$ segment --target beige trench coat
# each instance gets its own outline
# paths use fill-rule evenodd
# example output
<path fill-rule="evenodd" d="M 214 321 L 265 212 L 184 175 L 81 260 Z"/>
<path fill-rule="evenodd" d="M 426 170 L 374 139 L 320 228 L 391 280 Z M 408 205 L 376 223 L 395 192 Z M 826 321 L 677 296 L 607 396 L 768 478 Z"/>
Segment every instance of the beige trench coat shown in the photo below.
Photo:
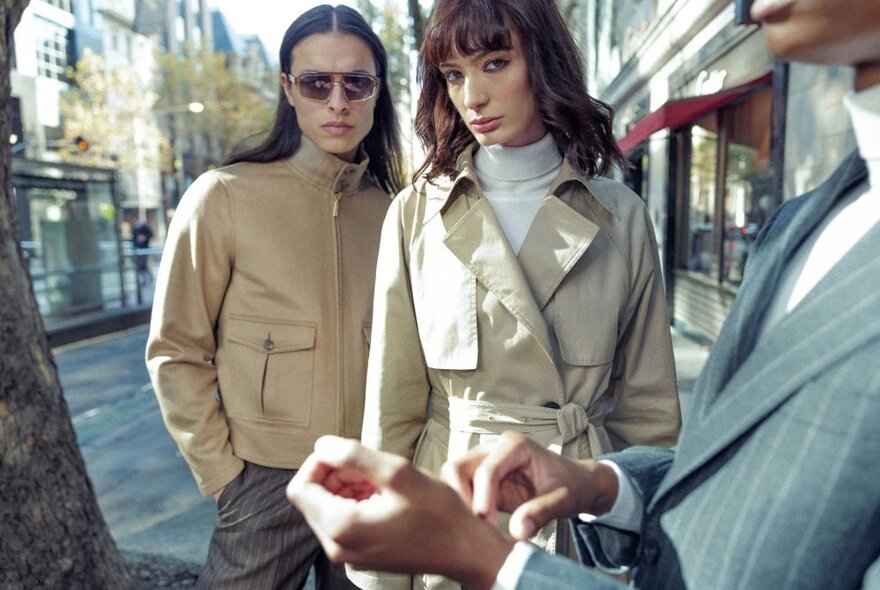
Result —
<path fill-rule="evenodd" d="M 420 182 L 396 197 L 383 225 L 378 264 L 362 441 L 368 446 L 410 457 L 418 467 L 436 474 L 443 463 L 507 430 L 517 430 L 574 458 L 585 458 L 637 444 L 672 446 L 681 425 L 672 348 L 665 298 L 653 229 L 643 202 L 623 185 L 603 178 L 586 179 L 566 162 L 532 223 L 518 256 L 513 253 L 488 201 L 480 191 L 469 150 L 460 158 L 458 178 L 441 186 Z M 415 578 L 414 587 L 439 587 L 437 577 Z M 355 581 L 369 587 L 368 575 L 358 574 Z M 383 576 L 381 589 L 398 586 Z M 397 578 L 407 588 L 409 579 Z"/>

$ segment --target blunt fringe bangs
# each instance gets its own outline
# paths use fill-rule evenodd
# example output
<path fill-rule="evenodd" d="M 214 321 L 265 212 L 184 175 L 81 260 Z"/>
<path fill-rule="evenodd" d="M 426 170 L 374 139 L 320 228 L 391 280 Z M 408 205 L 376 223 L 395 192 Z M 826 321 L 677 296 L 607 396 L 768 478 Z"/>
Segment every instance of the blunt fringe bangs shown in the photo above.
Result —
<path fill-rule="evenodd" d="M 404 178 L 399 126 L 392 100 L 388 80 L 388 58 L 382 42 L 359 12 L 345 5 L 332 6 L 325 4 L 310 9 L 294 20 L 285 33 L 279 51 L 279 64 L 282 73 L 291 73 L 291 55 L 295 46 L 305 38 L 317 33 L 339 33 L 352 35 L 361 39 L 370 47 L 381 84 L 375 108 L 373 126 L 362 142 L 364 150 L 370 159 L 368 170 L 379 186 L 385 191 L 393 194 L 402 189 Z M 233 154 L 224 164 L 230 164 L 238 162 L 271 162 L 287 158 L 294 154 L 299 147 L 302 135 L 294 110 L 288 103 L 283 88 L 279 87 L 278 102 L 273 127 L 264 141 L 256 147 Z"/>
<path fill-rule="evenodd" d="M 613 164 L 627 168 L 628 164 L 617 146 L 612 133 L 613 111 L 610 106 L 590 96 L 587 92 L 580 52 L 554 0 L 437 0 L 428 21 L 419 55 L 419 71 L 422 87 L 416 110 L 415 130 L 426 151 L 426 160 L 413 176 L 413 182 L 424 173 L 429 181 L 441 176 L 455 176 L 458 157 L 475 139 L 456 110 L 448 94 L 446 83 L 439 71 L 439 65 L 454 55 L 469 56 L 478 52 L 510 49 L 517 37 L 526 60 L 532 88 L 545 126 L 552 135 L 559 149 L 574 167 L 591 176 L 607 174 Z"/>

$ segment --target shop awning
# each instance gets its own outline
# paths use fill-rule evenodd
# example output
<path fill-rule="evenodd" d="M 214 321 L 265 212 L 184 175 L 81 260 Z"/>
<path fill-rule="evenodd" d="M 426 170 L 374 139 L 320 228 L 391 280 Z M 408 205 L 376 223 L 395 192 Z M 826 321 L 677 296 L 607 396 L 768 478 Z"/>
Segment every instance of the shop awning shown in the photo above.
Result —
<path fill-rule="evenodd" d="M 651 135 L 662 129 L 676 129 L 701 118 L 745 94 L 756 87 L 768 83 L 772 78 L 772 73 L 768 73 L 756 79 L 739 86 L 713 94 L 691 98 L 668 101 L 663 106 L 639 120 L 618 142 L 620 149 L 626 154 L 637 146 Z"/>

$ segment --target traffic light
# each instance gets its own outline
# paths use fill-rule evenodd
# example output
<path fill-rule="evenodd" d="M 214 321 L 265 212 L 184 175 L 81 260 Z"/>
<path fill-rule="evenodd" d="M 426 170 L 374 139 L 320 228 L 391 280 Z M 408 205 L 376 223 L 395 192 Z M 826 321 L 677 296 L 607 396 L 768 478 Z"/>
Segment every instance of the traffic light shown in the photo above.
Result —
<path fill-rule="evenodd" d="M 74 138 L 74 144 L 79 151 L 84 152 L 88 151 L 90 144 L 88 140 L 84 136 L 79 135 Z"/>

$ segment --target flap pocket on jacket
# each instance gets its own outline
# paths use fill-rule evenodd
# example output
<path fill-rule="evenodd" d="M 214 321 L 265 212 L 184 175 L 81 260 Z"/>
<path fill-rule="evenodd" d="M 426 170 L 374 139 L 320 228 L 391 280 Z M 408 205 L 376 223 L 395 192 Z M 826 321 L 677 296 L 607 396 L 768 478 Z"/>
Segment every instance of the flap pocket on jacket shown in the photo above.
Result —
<path fill-rule="evenodd" d="M 594 285 L 563 285 L 554 296 L 554 330 L 558 339 L 561 356 L 567 364 L 577 366 L 596 366 L 612 362 L 616 350 L 618 302 Z"/>
<path fill-rule="evenodd" d="M 315 347 L 316 324 L 306 322 L 298 323 L 285 323 L 277 321 L 246 319 L 238 317 L 230 317 L 228 323 L 229 341 L 245 346 L 252 349 L 270 354 L 307 350 Z"/>

